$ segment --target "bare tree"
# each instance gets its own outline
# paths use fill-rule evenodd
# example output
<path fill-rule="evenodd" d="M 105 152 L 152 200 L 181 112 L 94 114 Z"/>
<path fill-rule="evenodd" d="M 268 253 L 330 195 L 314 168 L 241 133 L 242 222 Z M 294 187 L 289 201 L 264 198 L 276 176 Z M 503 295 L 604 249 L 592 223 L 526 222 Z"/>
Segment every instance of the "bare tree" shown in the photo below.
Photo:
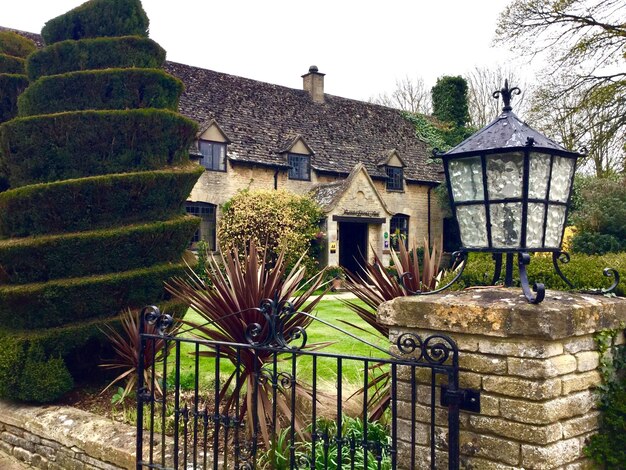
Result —
<path fill-rule="evenodd" d="M 626 131 L 626 20 L 626 2 L 622 0 L 515 0 L 501 13 L 496 34 L 496 41 L 508 44 L 517 50 L 547 59 L 547 75 L 552 78 L 549 92 L 545 93 L 542 103 L 545 107 L 567 113 L 559 118 L 569 120 L 577 126 L 576 135 L 586 142 L 596 174 L 624 169 L 624 135 Z"/>
<path fill-rule="evenodd" d="M 493 67 L 477 67 L 467 75 L 470 122 L 471 126 L 478 129 L 482 128 L 494 119 L 501 113 L 502 107 L 501 101 L 494 98 L 493 93 L 504 85 L 506 79 L 511 87 L 516 86 L 520 88 L 522 92 L 520 95 L 516 96 L 513 105 L 515 113 L 523 120 L 528 111 L 527 101 L 525 98 L 527 90 L 526 84 L 514 71 L 501 66 L 495 66 Z"/>
<path fill-rule="evenodd" d="M 407 76 L 402 79 L 396 80 L 396 88 L 390 93 L 382 93 L 375 97 L 370 98 L 370 102 L 394 108 L 413 113 L 429 114 L 431 106 L 430 92 L 426 87 L 422 78 L 418 77 L 413 80 Z"/>

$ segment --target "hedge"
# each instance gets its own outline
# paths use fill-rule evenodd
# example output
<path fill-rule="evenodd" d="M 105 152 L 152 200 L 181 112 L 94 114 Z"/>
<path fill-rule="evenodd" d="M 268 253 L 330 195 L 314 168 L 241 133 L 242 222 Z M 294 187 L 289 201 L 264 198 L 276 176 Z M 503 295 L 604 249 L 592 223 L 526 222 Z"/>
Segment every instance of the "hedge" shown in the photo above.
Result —
<path fill-rule="evenodd" d="M 0 74 L 25 74 L 25 61 L 24 59 L 0 53 Z"/>
<path fill-rule="evenodd" d="M 44 42 L 48 45 L 61 41 L 70 39 L 77 40 L 84 38 L 136 35 L 141 36 L 148 36 L 149 20 L 139 0 L 91 0 L 64 14 L 50 20 L 46 23 L 41 32 Z"/>
<path fill-rule="evenodd" d="M 0 74 L 0 123 L 14 118 L 17 114 L 17 108 L 18 96 L 25 90 L 28 85 L 28 80 L 25 75 L 15 74 Z"/>
<path fill-rule="evenodd" d="M 34 282 L 44 282 L 48 280 L 124 271 L 169 261 L 180 261 L 181 254 L 189 243 L 199 224 L 199 219 L 191 216 L 180 216 L 171 220 L 146 224 L 117 227 L 109 229 L 32 238 L 8 240 L 0 243 L 0 283 L 19 284 Z"/>
<path fill-rule="evenodd" d="M 59 233 L 67 231 L 79 231 L 112 226 L 122 219 L 127 223 L 165 219 L 182 210 L 182 202 L 186 199 L 204 169 L 196 164 L 188 164 L 185 168 L 133 173 L 106 175 L 87 178 L 26 186 L 0 193 L 0 238 Z"/>
<path fill-rule="evenodd" d="M 559 265 L 564 273 L 577 289 L 583 289 L 609 287 L 613 281 L 602 275 L 603 269 L 607 267 L 616 269 L 622 276 L 615 293 L 620 296 L 626 295 L 626 271 L 626 252 L 608 254 L 601 256 L 594 256 L 579 254 L 572 255 L 569 263 Z M 494 270 L 494 263 L 490 255 L 470 253 L 467 266 L 460 281 L 453 288 L 460 289 L 466 287 L 490 284 Z M 562 290 L 571 290 L 555 271 L 552 263 L 552 259 L 551 255 L 535 255 L 531 257 L 531 261 L 527 268 L 529 281 L 533 283 L 538 282 L 544 283 L 547 289 Z M 515 258 L 514 277 L 514 283 L 519 284 L 519 278 L 517 266 L 517 258 Z M 449 273 L 442 282 L 451 277 Z"/>
<path fill-rule="evenodd" d="M 36 46 L 34 42 L 12 31 L 4 31 L 0 33 L 0 53 L 16 57 L 24 58 L 36 50 Z"/>
<path fill-rule="evenodd" d="M 163 282 L 171 277 L 183 274 L 185 265 L 166 263 L 136 270 L 95 276 L 57 280 L 41 283 L 0 287 L 0 322 L 11 329 L 31 329 L 58 326 L 83 319 L 113 315 L 125 307 L 136 308 L 163 298 L 164 293 Z"/>
<path fill-rule="evenodd" d="M 0 127 L 0 148 L 5 158 L 4 165 L 11 188 L 36 183 L 137 170 L 159 169 L 166 165 L 176 165 L 188 160 L 188 148 L 195 136 L 197 129 L 196 123 L 172 111 L 151 109 L 118 111 L 79 111 L 14 119 Z"/>
<path fill-rule="evenodd" d="M 183 90 L 183 82 L 159 69 L 106 69 L 103 70 L 70 72 L 66 74 L 43 77 L 30 85 L 18 99 L 19 116 L 29 116 L 79 110 L 120 110 L 144 108 L 153 108 L 177 110 L 179 98 Z"/>
<path fill-rule="evenodd" d="M 56 43 L 37 51 L 29 56 L 26 61 L 26 71 L 31 82 L 42 76 L 60 74 L 75 71 L 114 68 L 160 68 L 164 64 L 166 55 L 165 50 L 154 41 L 148 38 L 133 36 L 126 37 L 86 39 L 79 41 L 69 40 Z"/>
<path fill-rule="evenodd" d="M 112 317 L 67 325 L 62 327 L 41 329 L 32 331 L 16 331 L 8 330 L 0 331 L 0 342 L 3 346 L 0 350 L 0 399 L 17 399 L 42 403 L 51 401 L 61 396 L 67 390 L 57 385 L 66 383 L 66 374 L 69 369 L 73 375 L 79 378 L 87 371 L 93 373 L 93 369 L 108 350 L 107 342 L 102 330 L 106 325 L 116 328 L 119 323 L 120 315 Z M 188 307 L 176 301 L 168 301 L 160 304 L 161 311 L 166 312 L 178 318 L 183 316 Z M 33 370 L 48 380 L 31 380 Z M 29 369 L 25 377 L 23 371 L 27 358 L 31 359 Z M 47 373 L 52 370 L 56 372 L 58 378 Z M 62 358 L 63 367 L 59 367 L 58 361 Z M 39 361 L 32 360 L 39 355 Z"/>

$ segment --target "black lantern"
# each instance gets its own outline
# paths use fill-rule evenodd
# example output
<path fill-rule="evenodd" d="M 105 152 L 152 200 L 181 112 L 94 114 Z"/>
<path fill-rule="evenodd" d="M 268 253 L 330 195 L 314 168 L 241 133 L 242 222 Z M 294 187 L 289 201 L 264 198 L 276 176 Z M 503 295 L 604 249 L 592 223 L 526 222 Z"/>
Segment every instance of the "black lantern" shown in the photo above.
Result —
<path fill-rule="evenodd" d="M 545 287 L 540 283 L 533 286 L 534 293 L 530 290 L 526 270 L 532 252 L 552 252 L 554 268 L 569 286 L 573 287 L 562 273 L 557 263 L 569 261 L 569 255 L 560 250 L 569 206 L 577 159 L 583 154 L 570 151 L 531 128 L 514 114 L 510 104 L 511 96 L 520 93 L 519 87 L 510 88 L 506 80 L 504 88 L 494 93 L 494 98 L 502 97 L 504 103 L 503 112 L 491 123 L 446 153 L 435 155 L 442 158 L 453 215 L 458 223 L 462 248 L 453 256 L 465 266 L 468 252 L 492 252 L 495 262 L 494 284 L 501 278 L 502 258 L 506 256 L 505 286 L 511 286 L 514 260 L 516 254 L 522 288 L 528 300 L 533 303 L 541 303 L 545 294 Z M 607 269 L 604 275 L 616 277 L 610 289 L 597 290 L 603 294 L 617 287 L 620 278 L 615 270 Z M 461 276 L 459 271 L 453 282 Z"/>

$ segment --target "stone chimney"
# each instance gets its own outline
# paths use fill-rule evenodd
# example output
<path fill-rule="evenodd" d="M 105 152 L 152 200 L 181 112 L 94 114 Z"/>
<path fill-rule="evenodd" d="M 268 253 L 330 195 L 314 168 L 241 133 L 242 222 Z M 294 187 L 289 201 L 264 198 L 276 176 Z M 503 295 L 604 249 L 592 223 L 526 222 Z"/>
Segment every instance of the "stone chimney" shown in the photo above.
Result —
<path fill-rule="evenodd" d="M 303 80 L 303 89 L 309 93 L 314 102 L 319 103 L 324 103 L 324 78 L 325 74 L 318 72 L 318 66 L 312 65 L 309 69 L 308 73 L 302 76 Z"/>

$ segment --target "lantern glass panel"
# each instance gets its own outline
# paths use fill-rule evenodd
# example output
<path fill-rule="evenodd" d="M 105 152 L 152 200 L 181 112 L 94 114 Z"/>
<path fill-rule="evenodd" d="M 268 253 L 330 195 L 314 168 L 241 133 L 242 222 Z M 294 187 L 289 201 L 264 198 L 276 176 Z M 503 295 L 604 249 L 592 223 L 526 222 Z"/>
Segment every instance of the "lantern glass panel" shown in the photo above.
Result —
<path fill-rule="evenodd" d="M 541 248 L 544 228 L 545 205 L 542 203 L 528 203 L 526 238 L 526 247 L 531 248 Z"/>
<path fill-rule="evenodd" d="M 530 155 L 529 191 L 529 198 L 538 199 L 546 199 L 551 160 L 550 155 L 533 152 Z"/>
<path fill-rule="evenodd" d="M 522 194 L 523 155 L 520 151 L 513 153 L 492 155 L 487 157 L 487 170 L 488 196 L 490 200 L 494 200 L 510 198 L 520 198 Z"/>
<path fill-rule="evenodd" d="M 568 158 L 555 156 L 553 162 L 549 201 L 567 202 L 569 196 L 575 160 L 571 158 Z"/>
<path fill-rule="evenodd" d="M 481 157 L 473 157 L 449 161 L 449 176 L 451 184 L 453 196 L 455 202 L 470 201 L 480 201 L 484 200 L 484 195 Z"/>
<path fill-rule="evenodd" d="M 492 244 L 494 248 L 516 248 L 520 246 L 521 228 L 521 217 L 522 207 L 521 203 L 505 203 L 501 204 L 490 204 L 490 213 L 492 240 Z"/>
<path fill-rule="evenodd" d="M 462 243 L 465 248 L 480 248 L 488 246 L 486 230 L 486 214 L 484 205 L 471 205 L 457 206 L 456 211 Z"/>
<path fill-rule="evenodd" d="M 560 248 L 561 241 L 565 219 L 566 207 L 562 205 L 549 205 L 548 208 L 547 224 L 545 240 L 545 248 Z"/>

